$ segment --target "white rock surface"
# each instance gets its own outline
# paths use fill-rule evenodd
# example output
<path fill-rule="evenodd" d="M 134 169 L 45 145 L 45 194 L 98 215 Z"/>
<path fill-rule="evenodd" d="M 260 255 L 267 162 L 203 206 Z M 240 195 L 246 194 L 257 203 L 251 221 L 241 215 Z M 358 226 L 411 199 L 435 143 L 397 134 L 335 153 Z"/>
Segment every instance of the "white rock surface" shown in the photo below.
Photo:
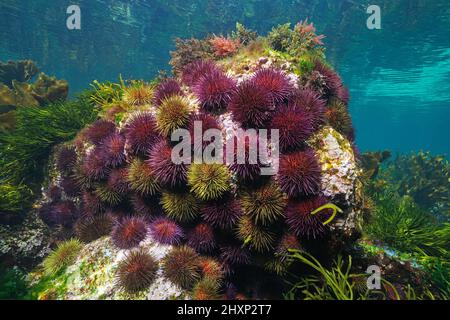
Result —
<path fill-rule="evenodd" d="M 114 247 L 109 237 L 104 237 L 86 245 L 82 250 L 78 258 L 75 263 L 67 268 L 63 274 L 56 277 L 52 281 L 52 286 L 42 292 L 39 298 L 44 299 L 87 300 L 109 299 L 114 300 L 136 299 L 161 300 L 165 300 L 181 298 L 186 299 L 186 293 L 164 277 L 161 268 L 158 270 L 156 278 L 152 285 L 145 291 L 135 295 L 131 295 L 121 290 L 116 283 L 115 277 L 115 273 L 118 263 L 126 257 L 126 254 L 131 250 L 120 250 Z M 171 246 L 156 244 L 150 237 L 140 243 L 139 248 L 149 253 L 159 262 L 165 257 L 170 250 Z M 34 281 L 38 281 L 43 275 L 35 275 Z"/>

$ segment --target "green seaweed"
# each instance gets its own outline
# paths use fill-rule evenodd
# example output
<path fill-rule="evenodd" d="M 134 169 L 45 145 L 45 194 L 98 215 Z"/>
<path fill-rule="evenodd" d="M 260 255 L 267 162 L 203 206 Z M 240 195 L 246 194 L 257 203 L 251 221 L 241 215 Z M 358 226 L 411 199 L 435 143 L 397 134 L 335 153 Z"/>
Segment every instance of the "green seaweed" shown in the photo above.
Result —
<path fill-rule="evenodd" d="M 232 38 L 235 39 L 239 40 L 239 42 L 243 45 L 247 45 L 251 42 L 256 40 L 259 34 L 255 31 L 248 29 L 242 24 L 238 22 L 236 24 L 236 31 L 233 31 L 231 35 Z"/>
<path fill-rule="evenodd" d="M 408 195 L 412 197 L 417 204 L 425 209 L 439 212 L 448 221 L 450 209 L 450 163 L 446 160 L 445 156 L 439 155 L 434 156 L 427 152 L 420 152 L 414 154 L 400 155 L 381 170 L 378 181 L 385 181 L 385 183 L 391 185 L 401 195 Z"/>
<path fill-rule="evenodd" d="M 376 206 L 374 214 L 372 218 L 367 224 L 365 228 L 365 233 L 372 239 L 378 240 L 397 249 L 407 252 L 425 253 L 431 255 L 444 256 L 448 256 L 448 243 L 450 243 L 450 223 L 435 224 L 431 215 L 415 204 L 411 197 L 406 196 L 402 197 L 392 192 L 386 192 L 376 200 Z"/>
<path fill-rule="evenodd" d="M 350 273 L 352 262 L 351 256 L 348 256 L 348 261 L 346 265 L 340 255 L 330 269 L 325 268 L 317 259 L 310 254 L 299 250 L 291 250 L 290 259 L 296 260 L 305 264 L 315 270 L 320 276 L 311 275 L 302 278 L 285 294 L 285 298 L 291 300 L 297 298 L 299 291 L 303 299 L 308 300 L 352 300 L 356 298 L 356 294 L 352 280 L 355 276 Z"/>
<path fill-rule="evenodd" d="M 31 196 L 31 190 L 26 186 L 22 184 L 16 185 L 6 183 L 4 184 L 0 184 L 0 212 L 20 212 L 27 209 L 27 203 Z"/>
<path fill-rule="evenodd" d="M 109 81 L 101 82 L 97 81 L 99 80 L 94 80 L 92 84 L 90 85 L 92 89 L 92 93 L 90 96 L 90 100 L 94 103 L 100 106 L 105 106 L 110 104 L 119 102 L 121 100 L 124 88 L 126 87 L 125 83 L 121 76 L 119 76 L 119 83 L 114 83 Z"/>
<path fill-rule="evenodd" d="M 25 275 L 19 270 L 15 269 L 7 268 L 0 266 L 0 300 L 21 300 L 25 298 L 27 291 L 27 283 L 25 279 Z"/>
<path fill-rule="evenodd" d="M 16 110 L 16 128 L 9 132 L 0 133 L 0 187 L 9 190 L 8 195 L 1 198 L 0 203 L 2 208 L 7 208 L 9 212 L 19 213 L 24 208 L 28 208 L 32 199 L 29 192 L 25 192 L 27 188 L 35 193 L 39 188 L 44 176 L 44 169 L 51 151 L 55 145 L 73 139 L 80 130 L 97 118 L 97 110 L 87 98 L 87 93 L 72 102 L 59 102 L 40 107 L 21 107 Z"/>
<path fill-rule="evenodd" d="M 323 225 L 326 225 L 333 221 L 337 213 L 343 213 L 343 210 L 331 203 L 328 203 L 316 209 L 312 212 L 311 211 L 311 215 L 314 215 L 322 211 L 327 209 L 331 209 L 333 212 L 329 218 L 324 222 L 323 221 Z"/>

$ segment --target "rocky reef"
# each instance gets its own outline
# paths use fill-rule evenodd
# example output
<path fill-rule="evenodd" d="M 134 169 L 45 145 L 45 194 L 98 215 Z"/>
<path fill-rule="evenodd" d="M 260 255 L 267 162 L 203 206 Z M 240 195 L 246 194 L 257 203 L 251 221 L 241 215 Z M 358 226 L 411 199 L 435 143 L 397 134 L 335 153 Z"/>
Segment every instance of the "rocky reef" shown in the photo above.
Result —
<path fill-rule="evenodd" d="M 363 225 L 369 208 L 364 188 L 367 183 L 354 141 L 355 135 L 348 109 L 349 93 L 339 76 L 326 61 L 322 35 L 318 35 L 312 23 L 303 20 L 291 29 L 289 25 L 277 26 L 265 38 L 239 24 L 232 34 L 176 41 L 176 49 L 172 54 L 173 77 L 161 76 L 150 82 L 140 80 L 94 83 L 85 96 L 99 114 L 72 139 L 66 139 L 52 150 L 40 198 L 35 205 L 38 216 L 47 225 L 52 251 L 28 278 L 32 288 L 31 297 L 41 299 L 234 299 L 298 298 L 302 298 L 335 299 L 369 298 L 368 292 L 353 289 L 367 277 L 340 271 L 345 267 L 340 256 L 353 254 L 359 257 L 355 270 L 363 273 L 368 262 L 375 260 L 358 240 L 364 232 Z M 326 283 L 304 268 L 304 263 L 325 274 L 328 266 L 349 291 L 338 296 L 329 293 Z M 380 296 L 401 290 L 386 281 Z M 36 83 L 32 96 L 36 99 L 38 91 L 48 98 L 52 90 L 39 90 Z M 253 160 L 250 151 L 256 145 L 259 152 Z M 292 289 L 288 286 L 299 277 L 303 279 Z M 255 133 L 252 137 L 239 135 L 250 130 Z M 232 162 L 225 161 L 225 154 L 231 155 Z M 205 161 L 207 154 L 215 161 Z"/>
<path fill-rule="evenodd" d="M 58 101 L 63 101 L 67 98 L 69 89 L 68 83 L 64 80 L 59 80 L 54 77 L 47 76 L 45 73 L 40 73 L 34 84 L 29 82 L 40 72 L 37 66 L 31 60 L 24 60 L 22 61 L 10 61 L 6 63 L 0 62 L 0 130 L 10 130 L 15 127 L 14 114 L 14 110 L 18 107 L 40 106 Z"/>

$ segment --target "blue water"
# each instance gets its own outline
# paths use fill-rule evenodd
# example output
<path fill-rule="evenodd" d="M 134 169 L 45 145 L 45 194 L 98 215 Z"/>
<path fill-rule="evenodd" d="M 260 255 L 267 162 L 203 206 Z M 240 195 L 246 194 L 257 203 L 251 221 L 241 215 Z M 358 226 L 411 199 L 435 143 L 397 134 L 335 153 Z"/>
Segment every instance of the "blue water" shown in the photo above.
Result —
<path fill-rule="evenodd" d="M 43 71 L 69 81 L 72 93 L 82 90 L 93 80 L 116 80 L 121 73 L 124 78 L 152 79 L 160 69 L 167 69 L 174 37 L 202 37 L 209 33 L 227 33 L 233 29 L 235 22 L 239 21 L 263 34 L 267 33 L 272 26 L 290 21 L 295 22 L 306 17 L 315 23 L 319 32 L 326 34 L 327 56 L 342 76 L 352 95 L 350 107 L 357 133 L 358 146 L 363 150 L 389 149 L 394 152 L 429 150 L 435 153 L 450 155 L 450 128 L 448 124 L 450 116 L 450 3 L 446 0 L 376 0 L 382 10 L 382 30 L 368 30 L 366 26 L 366 1 L 332 0 L 220 0 L 212 1 L 190 0 L 89 0 L 70 1 L 60 0 L 0 0 L 0 60 L 17 59 L 31 59 L 36 61 Z M 66 9 L 71 4 L 79 4 L 82 11 L 82 31 L 68 31 L 65 25 Z"/>

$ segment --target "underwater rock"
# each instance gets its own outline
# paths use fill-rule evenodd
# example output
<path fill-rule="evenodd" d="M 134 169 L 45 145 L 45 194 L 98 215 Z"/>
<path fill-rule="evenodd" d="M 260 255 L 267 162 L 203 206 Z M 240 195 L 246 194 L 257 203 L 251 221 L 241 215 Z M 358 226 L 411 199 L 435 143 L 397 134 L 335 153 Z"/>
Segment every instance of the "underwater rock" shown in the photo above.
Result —
<path fill-rule="evenodd" d="M 38 218 L 35 211 L 31 211 L 21 224 L 6 225 L 0 224 L 0 260 L 8 266 L 16 266 L 23 270 L 29 270 L 35 267 L 50 252 L 50 235 L 48 227 Z"/>
<path fill-rule="evenodd" d="M 417 292 L 422 292 L 430 289 L 436 296 L 440 296 L 436 286 L 430 286 L 427 273 L 424 269 L 423 265 L 419 264 L 413 257 L 402 257 L 401 253 L 391 248 L 379 245 L 365 239 L 357 240 L 355 247 L 350 250 L 353 258 L 357 265 L 363 268 L 373 265 L 379 267 L 383 279 L 392 284 L 400 297 L 398 297 L 394 294 L 386 283 L 382 284 L 387 293 L 387 300 L 396 300 L 399 298 L 403 300 L 407 299 L 406 295 L 409 287 L 413 289 Z M 366 272 L 366 270 L 361 270 L 361 272 Z"/>
<path fill-rule="evenodd" d="M 364 172 L 367 178 L 372 179 L 376 177 L 380 169 L 381 164 L 385 162 L 386 160 L 390 158 L 391 154 L 390 151 L 385 150 L 387 151 L 377 152 L 367 152 L 362 155 L 361 163 L 364 170 Z"/>
<path fill-rule="evenodd" d="M 0 60 L 0 82 L 11 88 L 12 88 L 13 84 L 13 80 L 21 82 L 27 82 L 33 78 L 39 71 L 39 70 L 33 61 L 29 60 L 23 60 L 21 61 L 9 61 L 6 63 L 2 63 Z"/>
<path fill-rule="evenodd" d="M 66 269 L 67 287 L 57 292 L 67 292 L 55 298 L 96 299 L 125 297 L 115 284 L 113 269 L 125 270 L 130 263 L 135 271 L 145 265 L 150 267 L 142 282 L 147 283 L 153 278 L 153 259 L 160 260 L 170 248 L 167 243 L 173 244 L 174 252 L 164 260 L 164 273 L 175 283 L 187 289 L 213 289 L 208 297 L 213 297 L 224 290 L 223 283 L 232 283 L 239 290 L 247 290 L 242 270 L 258 270 L 256 281 L 286 274 L 291 266 L 288 256 L 292 244 L 296 247 L 320 248 L 329 255 L 357 239 L 361 211 L 357 209 L 356 183 L 360 172 L 350 138 L 339 133 L 338 122 L 326 122 L 325 113 L 330 104 L 337 103 L 347 112 L 348 97 L 339 76 L 330 68 L 323 67 L 318 91 L 313 86 L 306 88 L 302 81 L 313 76 L 311 71 L 323 58 L 320 42 L 315 43 L 314 27 L 306 23 L 298 26 L 311 41 L 293 57 L 289 53 L 276 51 L 260 38 L 238 46 L 236 40 L 216 37 L 215 49 L 210 39 L 179 40 L 171 61 L 176 77 L 154 84 L 132 81 L 118 85 L 98 85 L 93 100 L 102 108 L 109 108 L 112 101 L 98 97 L 113 97 L 114 103 L 126 103 L 128 107 L 107 120 L 102 118 L 80 132 L 71 144 L 67 144 L 72 153 L 68 164 L 63 161 L 51 165 L 54 170 L 49 184 L 62 190 L 62 196 L 55 199 L 43 199 L 42 217 L 51 225 L 100 227 L 104 231 L 104 220 L 114 221 L 112 245 L 108 240 L 97 240 L 88 244 L 76 264 Z M 137 297 L 155 299 L 183 296 L 183 292 L 175 290 L 158 272 L 151 292 L 144 290 Z M 200 254 L 209 254 L 207 266 L 215 265 L 222 281 L 210 286 L 200 273 Z M 214 162 L 191 163 L 194 154 L 210 155 L 212 145 L 216 156 L 221 154 L 216 150 L 231 150 L 232 163 L 225 162 L 225 157 L 219 155 Z M 149 240 L 139 245 L 136 253 L 119 264 L 126 252 L 117 248 L 132 248 L 141 240 L 146 223 L 159 245 Z M 123 287 L 134 289 L 139 287 L 128 272 L 119 272 Z M 248 152 L 250 143 L 258 145 L 256 164 L 250 162 Z M 170 141 L 171 133 L 184 128 L 182 139 L 186 144 Z M 236 163 L 239 150 L 234 142 L 241 143 L 246 153 L 243 163 Z M 183 162 L 176 164 L 171 156 L 183 145 Z M 299 67 L 299 59 L 309 59 L 311 69 Z M 83 271 L 83 265 L 95 264 L 94 274 Z M 251 131 L 256 133 L 254 142 L 246 142 L 245 136 Z M 279 130 L 280 143 L 273 142 L 272 130 Z M 205 137 L 206 129 L 215 129 L 213 139 Z M 191 134 L 197 132 L 201 135 L 199 144 L 195 142 Z M 264 170 L 277 168 L 267 176 L 261 174 Z M 352 130 L 351 121 L 347 121 L 345 129 Z M 265 152 L 270 153 L 266 163 L 263 158 Z M 91 262 L 93 252 L 99 262 Z M 63 186 L 62 181 L 75 181 Z M 280 296 L 282 291 L 270 295 Z M 196 130 L 199 121 L 203 126 Z M 58 208 L 57 212 L 47 208 Z"/>
<path fill-rule="evenodd" d="M 14 110 L 18 107 L 37 106 L 42 106 L 59 101 L 64 101 L 68 97 L 69 87 L 67 81 L 48 76 L 44 73 L 40 73 L 38 79 L 33 83 L 28 83 L 39 71 L 31 60 L 14 62 L 10 61 L 6 64 L 0 63 L 0 131 L 7 131 L 13 129 L 15 125 L 15 114 Z"/>
<path fill-rule="evenodd" d="M 35 99 L 39 102 L 40 106 L 41 105 L 67 99 L 69 88 L 67 81 L 63 80 L 59 80 L 55 77 L 48 76 L 44 73 L 40 73 L 39 77 L 33 85 L 31 93 Z"/>
<path fill-rule="evenodd" d="M 37 293 L 37 299 L 92 300 L 102 299 L 111 300 L 128 300 L 126 299 L 155 300 L 185 299 L 187 293 L 165 278 L 162 274 L 161 268 L 158 268 L 155 279 L 148 289 L 135 294 L 126 293 L 121 289 L 116 280 L 116 270 L 120 262 L 123 261 L 131 250 L 121 250 L 114 246 L 110 237 L 103 237 L 84 246 L 75 262 L 55 277 L 47 287 L 43 286 Z M 152 241 L 151 238 L 147 238 L 134 250 L 139 249 L 149 254 L 159 263 L 168 253 L 173 246 L 159 244 Z M 31 285 L 35 285 L 40 282 L 45 282 L 45 275 L 39 271 L 34 273 L 30 274 L 29 278 Z"/>
<path fill-rule="evenodd" d="M 348 204 L 352 203 L 354 194 L 355 182 L 361 171 L 357 164 L 350 142 L 338 132 L 331 127 L 326 126 L 319 131 L 309 140 L 309 144 L 315 149 L 322 167 L 322 178 L 321 182 L 323 194 L 328 197 L 333 198 L 338 196 L 342 196 Z"/>

